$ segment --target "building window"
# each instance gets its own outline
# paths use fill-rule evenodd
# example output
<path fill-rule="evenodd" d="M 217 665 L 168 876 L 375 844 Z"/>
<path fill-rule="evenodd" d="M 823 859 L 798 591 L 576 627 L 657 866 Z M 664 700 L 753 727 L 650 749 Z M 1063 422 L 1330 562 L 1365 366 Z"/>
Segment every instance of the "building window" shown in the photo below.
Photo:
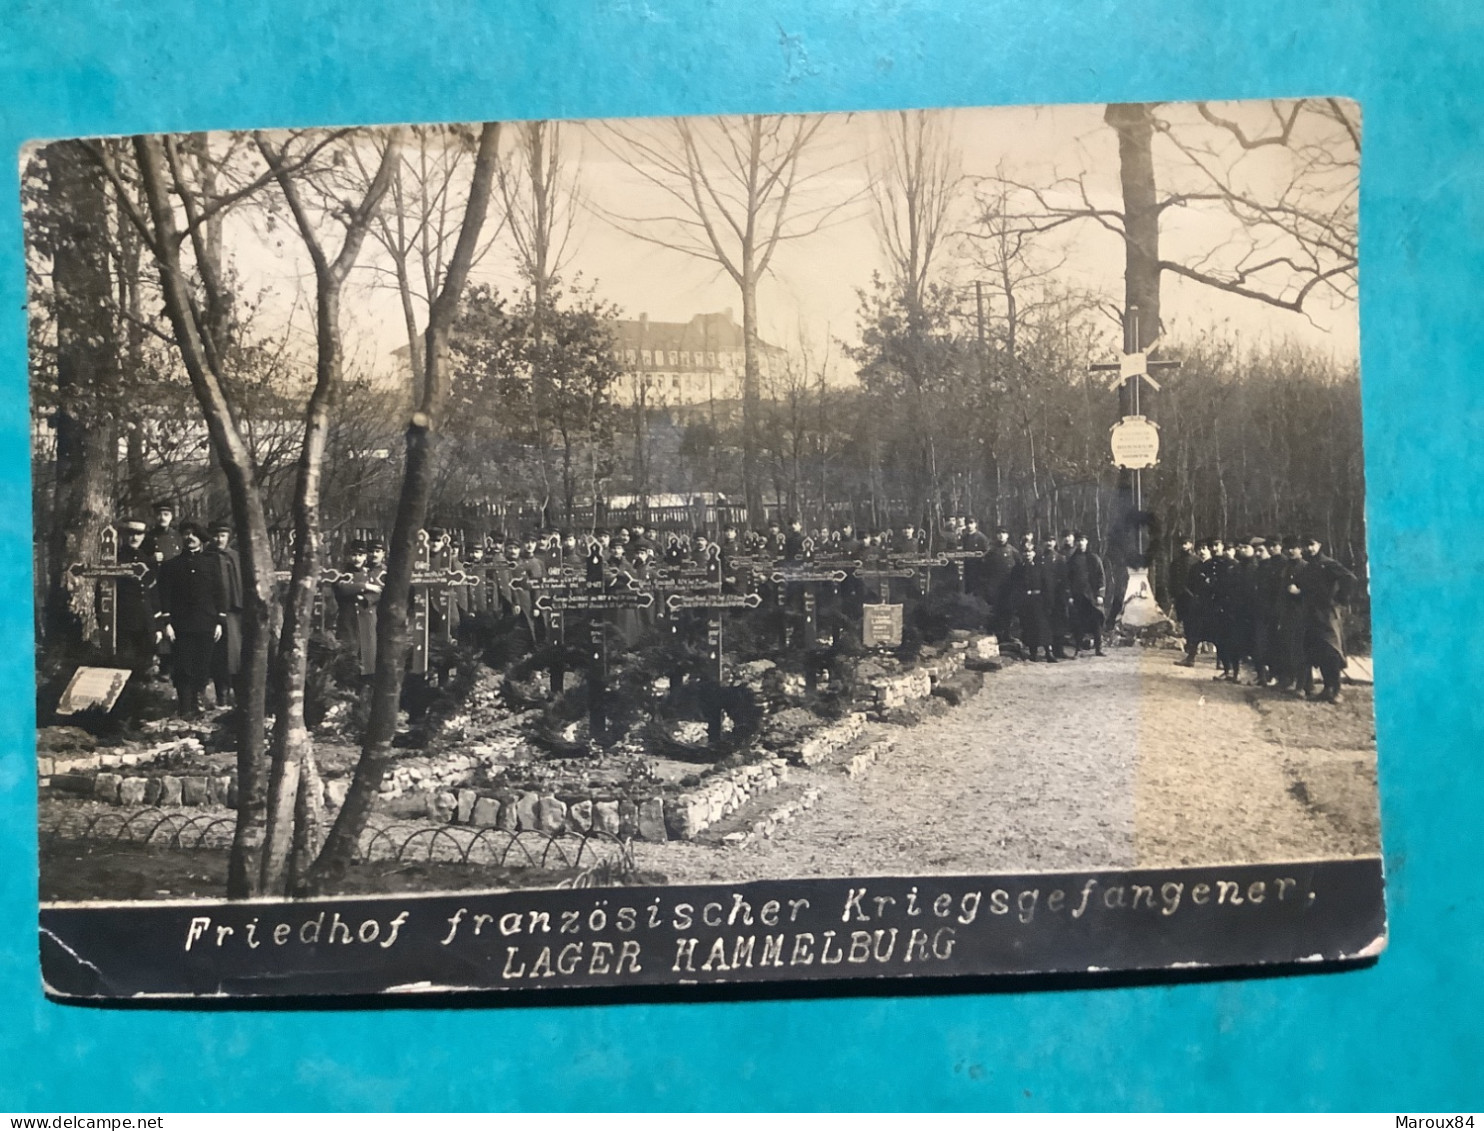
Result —
<path fill-rule="evenodd" d="M 678 351 L 674 350 L 668 350 L 668 361 L 671 366 L 678 366 L 679 362 L 678 355 Z"/>
<path fill-rule="evenodd" d="M 705 363 L 708 368 L 714 368 L 716 365 L 716 354 L 713 350 L 706 353 L 706 361 Z"/>
<path fill-rule="evenodd" d="M 627 364 L 633 364 L 636 360 L 636 350 L 632 349 L 626 349 L 624 352 L 624 359 Z"/>
<path fill-rule="evenodd" d="M 642 350 L 642 361 L 645 366 L 650 366 L 652 363 L 652 352 L 649 350 Z"/>

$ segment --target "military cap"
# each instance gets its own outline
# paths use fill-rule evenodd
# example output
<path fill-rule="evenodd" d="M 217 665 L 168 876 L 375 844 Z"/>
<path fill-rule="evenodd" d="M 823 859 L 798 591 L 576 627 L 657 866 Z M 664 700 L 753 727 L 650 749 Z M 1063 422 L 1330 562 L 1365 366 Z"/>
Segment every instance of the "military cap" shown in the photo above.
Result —
<path fill-rule="evenodd" d="M 146 533 L 148 529 L 147 524 L 141 520 L 133 519 L 124 520 L 119 523 L 119 528 L 126 533 Z"/>
<path fill-rule="evenodd" d="M 1073 532 L 1072 536 L 1077 540 L 1081 540 L 1087 537 L 1087 535 L 1079 530 Z"/>
<path fill-rule="evenodd" d="M 179 526 L 178 530 L 179 534 L 183 537 L 190 534 L 203 541 L 205 540 L 205 533 L 200 524 L 194 521 L 186 521 Z"/>
<path fill-rule="evenodd" d="M 224 521 L 219 520 L 211 523 L 208 529 L 209 533 L 213 535 L 224 532 L 229 533 L 233 532 L 230 524 Z"/>
<path fill-rule="evenodd" d="M 368 552 L 368 547 L 365 541 L 359 539 L 351 541 L 348 545 L 347 550 L 348 554 L 364 554 Z"/>
<path fill-rule="evenodd" d="M 1259 535 L 1255 535 L 1246 540 L 1247 544 L 1256 549 L 1267 545 L 1267 539 Z"/>
<path fill-rule="evenodd" d="M 153 510 L 157 512 L 163 510 L 175 511 L 175 505 L 173 501 L 167 498 L 163 498 L 155 501 L 153 505 Z"/>

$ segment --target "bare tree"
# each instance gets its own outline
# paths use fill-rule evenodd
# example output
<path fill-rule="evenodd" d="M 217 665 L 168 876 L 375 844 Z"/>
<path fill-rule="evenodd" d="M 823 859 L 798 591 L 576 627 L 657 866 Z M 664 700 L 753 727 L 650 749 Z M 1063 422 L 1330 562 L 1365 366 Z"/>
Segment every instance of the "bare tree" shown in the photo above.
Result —
<path fill-rule="evenodd" d="M 937 435 L 928 422 L 924 393 L 933 376 L 926 371 L 935 361 L 935 352 L 930 344 L 929 288 L 935 274 L 935 258 L 949 230 L 950 219 L 960 182 L 957 157 L 948 143 L 943 116 L 925 111 L 903 111 L 887 119 L 884 152 L 875 159 L 869 182 L 875 222 L 888 263 L 891 284 L 904 314 L 896 360 L 907 379 L 909 420 L 917 434 L 915 448 L 922 484 L 914 493 L 925 505 L 925 524 L 935 531 L 941 524 L 942 489 Z"/>
<path fill-rule="evenodd" d="M 569 168 L 566 136 L 561 122 L 538 120 L 514 126 L 515 142 L 512 153 L 498 166 L 497 179 L 501 204 L 521 271 L 533 289 L 537 311 L 545 307 L 551 287 L 558 281 L 568 258 L 568 246 L 582 195 L 573 172 Z"/>
<path fill-rule="evenodd" d="M 1160 335 L 1160 278 L 1165 272 L 1278 308 L 1301 314 L 1319 292 L 1347 299 L 1353 295 L 1356 271 L 1359 139 L 1358 107 L 1332 98 L 1268 103 L 1256 121 L 1232 119 L 1208 103 L 1165 107 L 1161 104 L 1109 104 L 1103 117 L 1118 138 L 1121 200 L 1116 203 L 1100 199 L 1083 174 L 1046 187 L 1008 182 L 1024 199 L 1016 214 L 1025 231 L 1044 232 L 1075 222 L 1092 221 L 1122 239 L 1126 248 L 1125 304 L 1140 310 L 1140 349 Z M 1178 260 L 1162 252 L 1161 226 L 1169 210 L 1179 208 L 1227 215 L 1227 236 Z M 1169 149 L 1161 160 L 1175 183 L 1161 190 L 1156 177 L 1156 144 L 1162 138 Z M 1251 116 L 1252 109 L 1229 112 Z"/>
<path fill-rule="evenodd" d="M 425 524 L 434 477 L 436 451 L 450 377 L 449 338 L 471 267 L 475 261 L 493 191 L 500 134 L 500 123 L 484 123 L 475 139 L 458 130 L 457 142 L 473 147 L 474 160 L 456 238 L 439 278 L 430 278 L 428 313 L 421 339 L 421 388 L 405 434 L 405 468 L 390 547 L 384 594 L 378 609 L 377 655 L 370 714 L 352 783 L 323 847 L 306 876 L 303 888 L 313 892 L 343 872 L 351 861 L 390 761 L 409 644 L 407 625 L 416 534 Z"/>
<path fill-rule="evenodd" d="M 272 171 L 312 263 L 316 282 L 316 364 L 314 385 L 304 411 L 303 430 L 292 508 L 294 555 L 278 650 L 280 687 L 276 688 L 266 833 L 261 862 L 261 891 L 283 891 L 291 846 L 296 840 L 302 851 L 307 850 L 307 825 L 318 807 L 313 788 L 319 783 L 312 766 L 312 747 L 304 713 L 310 631 L 319 572 L 322 565 L 320 506 L 326 448 L 343 382 L 344 350 L 341 322 L 341 301 L 345 281 L 356 261 L 400 157 L 401 132 L 393 131 L 386 139 L 374 178 L 358 205 L 331 197 L 316 210 L 306 199 L 313 187 L 311 177 L 290 175 L 291 153 L 303 137 L 290 137 L 280 148 L 261 132 L 254 135 L 256 147 Z M 344 229 L 339 251 L 331 257 L 321 233 L 329 217 L 337 217 Z"/>
<path fill-rule="evenodd" d="M 608 220 L 633 237 L 720 266 L 739 288 L 742 302 L 744 342 L 742 476 L 749 523 L 760 526 L 764 517 L 759 467 L 760 365 L 757 290 L 780 244 L 812 235 L 856 198 L 807 199 L 830 169 L 804 165 L 826 119 L 820 117 L 751 115 L 605 126 L 597 136 L 606 146 L 660 193 L 667 206 L 643 216 L 604 208 Z"/>
<path fill-rule="evenodd" d="M 43 629 L 48 638 L 80 644 L 92 637 L 96 626 L 92 583 L 71 575 L 69 563 L 97 563 L 101 536 L 113 517 L 121 407 L 120 344 L 112 282 L 118 265 L 112 244 L 107 180 L 79 142 L 58 142 L 39 151 L 31 168 L 32 246 L 42 259 L 33 274 L 33 305 L 45 310 L 54 333 L 43 383 L 51 387 L 56 448 Z"/>
<path fill-rule="evenodd" d="M 244 438 L 229 390 L 228 366 L 232 297 L 219 241 L 209 240 L 208 225 L 223 212 L 263 188 L 267 173 L 225 192 L 208 191 L 189 173 L 179 138 L 169 135 L 132 138 L 133 170 L 127 169 L 112 146 L 89 143 L 90 155 L 114 185 L 116 199 L 127 214 L 157 268 L 162 297 L 177 349 L 205 422 L 213 455 L 225 477 L 241 554 L 244 595 L 242 661 L 238 745 L 239 807 L 228 877 L 228 897 L 243 898 L 253 894 L 255 878 L 249 832 L 262 802 L 261 769 L 263 760 L 273 562 L 253 452 Z"/>
<path fill-rule="evenodd" d="M 873 161 L 869 188 L 874 206 L 874 219 L 893 278 L 902 291 L 910 308 L 921 306 L 935 266 L 935 258 L 948 235 L 954 205 L 961 183 L 958 158 L 947 139 L 948 122 L 942 112 L 901 111 L 888 119 L 883 152 Z"/>

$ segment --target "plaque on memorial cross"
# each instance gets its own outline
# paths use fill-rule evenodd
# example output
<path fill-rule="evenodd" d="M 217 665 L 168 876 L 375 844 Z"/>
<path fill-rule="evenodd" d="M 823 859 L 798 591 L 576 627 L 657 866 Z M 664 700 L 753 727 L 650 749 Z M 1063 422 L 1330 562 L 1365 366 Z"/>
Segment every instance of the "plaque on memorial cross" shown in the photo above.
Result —
<path fill-rule="evenodd" d="M 1158 464 L 1159 452 L 1159 430 L 1155 423 L 1142 416 L 1127 416 L 1111 427 L 1110 434 L 1110 444 L 1113 463 L 1120 468 L 1131 470 L 1152 468 Z"/>
<path fill-rule="evenodd" d="M 111 710 L 117 701 L 131 673 L 128 669 L 101 667 L 80 666 L 74 673 L 61 695 L 56 710 L 57 715 L 73 715 L 89 709 L 98 709 L 106 712 Z"/>
<path fill-rule="evenodd" d="M 867 647 L 897 647 L 901 645 L 903 629 L 903 604 L 868 604 L 863 607 L 862 642 Z"/>

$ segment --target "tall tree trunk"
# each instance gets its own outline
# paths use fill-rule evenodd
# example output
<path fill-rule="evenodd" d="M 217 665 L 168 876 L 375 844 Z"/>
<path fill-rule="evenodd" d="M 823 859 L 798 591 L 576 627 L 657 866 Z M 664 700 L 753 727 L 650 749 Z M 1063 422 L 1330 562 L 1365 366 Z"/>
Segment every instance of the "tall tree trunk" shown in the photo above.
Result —
<path fill-rule="evenodd" d="M 119 369 L 113 310 L 108 231 L 109 208 L 103 172 L 78 147 L 66 142 L 47 147 L 45 158 L 50 193 L 53 252 L 52 276 L 57 336 L 56 474 L 50 534 L 49 597 L 44 627 L 49 639 L 76 645 L 96 635 L 95 581 L 74 578 L 67 570 L 71 563 L 97 564 L 101 533 L 111 521 L 116 489 L 118 428 L 116 415 Z"/>
<path fill-rule="evenodd" d="M 1104 120 L 1118 135 L 1125 238 L 1125 308 L 1138 311 L 1137 331 L 1126 335 L 1125 351 L 1142 351 L 1160 335 L 1159 210 L 1152 154 L 1153 118 L 1148 104 L 1108 104 Z M 1120 471 L 1118 479 L 1119 509 L 1126 518 L 1115 518 L 1114 525 L 1124 527 L 1121 551 L 1109 555 L 1127 566 L 1143 558 L 1144 546 L 1141 522 L 1135 514 L 1134 475 L 1138 475 L 1145 492 L 1150 485 L 1143 473 Z M 1120 388 L 1120 410 L 1126 415 L 1133 408 Z M 1153 418 L 1152 404 L 1140 403 L 1141 414 Z M 1141 503 L 1147 509 L 1150 505 L 1147 496 Z"/>
<path fill-rule="evenodd" d="M 1146 104 L 1110 104 L 1105 111 L 1105 121 L 1118 135 L 1125 232 L 1126 267 L 1125 276 L 1125 306 L 1139 310 L 1139 339 L 1128 348 L 1141 350 L 1159 336 L 1160 316 L 1159 215 L 1152 149 L 1153 117 Z"/>
<path fill-rule="evenodd" d="M 741 288 L 744 347 L 744 368 L 742 396 L 743 484 L 748 525 L 754 529 L 761 529 L 766 523 L 758 464 L 758 425 L 760 413 L 760 346 L 757 324 L 757 281 L 753 273 L 751 249 L 744 251 Z"/>
<path fill-rule="evenodd" d="M 321 496 L 325 454 L 343 381 L 344 348 L 340 320 L 342 285 L 359 253 L 374 212 L 380 205 L 399 159 L 399 135 L 393 134 L 362 203 L 349 215 L 343 246 L 333 262 L 328 260 L 303 205 L 293 177 L 284 171 L 282 161 L 262 135 L 255 140 L 277 179 L 312 260 L 316 276 L 316 381 L 305 410 L 303 437 L 293 501 L 294 558 L 278 653 L 278 674 L 267 819 L 260 875 L 263 892 L 282 892 L 291 871 L 295 878 L 306 871 L 310 849 L 309 823 L 318 823 L 320 800 L 305 712 L 305 693 L 314 604 L 322 565 Z M 291 869 L 289 860 L 292 852 L 300 856 Z"/>
<path fill-rule="evenodd" d="M 252 455 L 240 433 L 213 359 L 200 333 L 194 296 L 181 262 L 179 230 L 174 213 L 163 144 L 158 137 L 135 137 L 134 149 L 155 237 L 153 250 L 158 264 L 166 312 L 180 353 L 226 479 L 241 557 L 244 593 L 242 657 L 238 747 L 239 800 L 238 819 L 229 861 L 228 898 L 246 898 L 254 893 L 256 874 L 250 846 L 250 831 L 263 804 L 261 783 L 273 570 L 268 533 Z M 189 190 L 177 182 L 174 187 L 183 200 L 188 200 Z M 220 272 L 220 263 L 197 265 L 204 271 Z"/>
<path fill-rule="evenodd" d="M 412 414 L 405 434 L 406 454 L 404 474 L 393 531 L 383 596 L 378 608 L 377 657 L 370 711 L 360 757 L 347 795 L 321 850 L 305 877 L 303 891 L 317 893 L 344 874 L 352 861 L 391 759 L 409 641 L 407 626 L 416 535 L 425 522 L 432 487 L 438 432 L 447 395 L 450 333 L 489 206 L 498 155 L 499 123 L 483 124 L 461 228 L 439 293 L 432 299 L 424 335 L 424 378 L 420 408 Z"/>

